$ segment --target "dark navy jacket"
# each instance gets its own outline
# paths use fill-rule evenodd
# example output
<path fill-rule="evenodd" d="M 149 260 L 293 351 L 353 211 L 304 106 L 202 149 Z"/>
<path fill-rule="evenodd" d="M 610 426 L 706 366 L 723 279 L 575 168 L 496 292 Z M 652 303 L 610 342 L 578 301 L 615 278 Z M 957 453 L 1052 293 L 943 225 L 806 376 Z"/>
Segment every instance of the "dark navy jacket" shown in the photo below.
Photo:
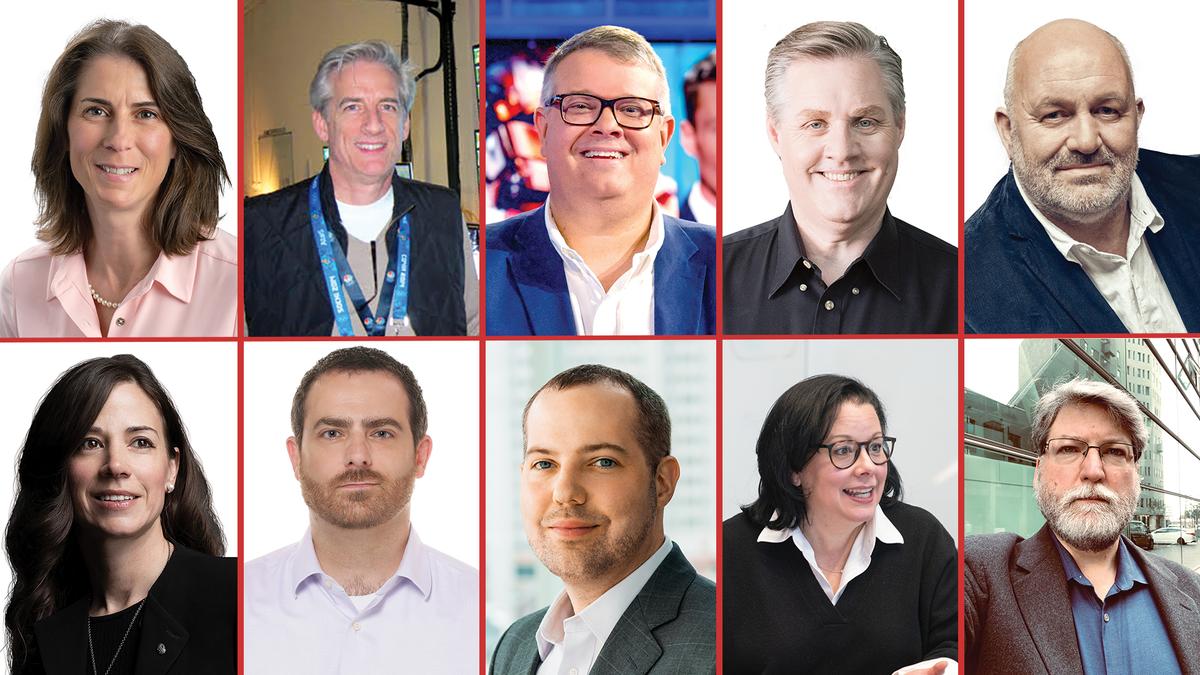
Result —
<path fill-rule="evenodd" d="M 576 330 L 563 263 L 546 230 L 543 206 L 486 228 L 486 322 L 488 335 L 576 335 Z M 664 241 L 654 261 L 654 326 L 656 335 L 714 334 L 715 329 L 715 228 L 677 219 L 664 214 Z"/>
<path fill-rule="evenodd" d="M 967 220 L 965 230 L 965 331 L 979 333 L 1125 333 L 1127 329 L 1080 266 L 1063 258 L 1021 197 L 1010 169 L 978 210 Z M 1146 230 L 1145 239 L 1189 333 L 1200 332 L 1200 157 L 1185 157 L 1141 149 L 1137 171 L 1149 198 L 1166 222 L 1158 234 Z"/>

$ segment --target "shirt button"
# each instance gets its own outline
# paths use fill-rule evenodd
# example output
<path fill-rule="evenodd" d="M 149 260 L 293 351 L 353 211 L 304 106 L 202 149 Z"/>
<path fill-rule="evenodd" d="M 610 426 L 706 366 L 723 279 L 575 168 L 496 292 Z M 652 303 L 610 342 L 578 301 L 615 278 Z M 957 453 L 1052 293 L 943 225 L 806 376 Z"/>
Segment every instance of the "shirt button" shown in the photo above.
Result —
<path fill-rule="evenodd" d="M 119 326 L 124 326 L 126 322 L 124 318 L 120 317 L 119 316 L 116 320 L 116 325 Z"/>
<path fill-rule="evenodd" d="M 1106 623 L 1110 621 L 1110 616 L 1107 612 L 1103 614 L 1103 619 Z"/>
<path fill-rule="evenodd" d="M 830 300 L 827 300 L 824 304 L 824 308 L 827 310 L 833 310 L 835 306 L 834 302 Z"/>
<path fill-rule="evenodd" d="M 851 291 L 853 295 L 858 295 L 861 293 L 860 292 L 859 288 L 855 287 Z"/>
<path fill-rule="evenodd" d="M 354 622 L 352 625 L 352 629 L 355 631 L 359 631 L 361 627 L 361 626 L 358 622 Z"/>
<path fill-rule="evenodd" d="M 812 264 L 808 261 L 806 260 L 802 260 L 802 263 L 805 268 L 810 269 L 812 268 Z"/>
<path fill-rule="evenodd" d="M 800 284 L 799 289 L 803 292 L 807 290 L 807 284 L 802 284 L 804 283 Z"/>
<path fill-rule="evenodd" d="M 569 675 L 578 675 L 578 669 L 576 668 L 571 668 L 569 672 Z"/>

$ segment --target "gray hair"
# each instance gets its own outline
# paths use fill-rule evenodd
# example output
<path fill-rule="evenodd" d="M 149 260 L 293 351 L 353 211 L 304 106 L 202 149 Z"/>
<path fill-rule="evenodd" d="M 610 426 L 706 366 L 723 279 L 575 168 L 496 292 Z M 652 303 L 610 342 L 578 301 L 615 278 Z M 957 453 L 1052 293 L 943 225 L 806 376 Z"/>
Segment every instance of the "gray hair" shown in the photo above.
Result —
<path fill-rule="evenodd" d="M 1059 384 L 1042 396 L 1035 406 L 1031 438 L 1039 455 L 1044 452 L 1049 436 L 1050 428 L 1061 410 L 1068 405 L 1093 405 L 1103 408 L 1130 438 L 1134 449 L 1135 461 L 1139 459 L 1146 444 L 1148 436 L 1142 413 L 1136 400 L 1132 395 L 1108 383 L 1079 379 L 1074 379 Z"/>
<path fill-rule="evenodd" d="M 1017 43 L 1010 55 L 1007 66 L 1005 83 L 1003 93 L 1005 110 L 1012 110 L 1014 105 L 1015 87 L 1015 74 L 1017 63 L 1017 57 L 1022 46 L 1029 37 Z M 1131 90 L 1135 91 L 1133 71 L 1130 58 L 1126 49 L 1121 41 L 1109 32 L 1096 27 L 1106 35 L 1117 49 L 1123 60 L 1130 82 Z"/>
<path fill-rule="evenodd" d="M 327 106 L 333 95 L 332 77 L 344 67 L 360 60 L 377 63 L 386 67 L 393 75 L 397 83 L 397 97 L 403 105 L 406 114 L 410 111 L 415 97 L 415 81 L 413 77 L 414 68 L 406 61 L 401 59 L 389 44 L 380 40 L 371 40 L 339 46 L 331 50 L 321 59 L 309 89 L 310 106 L 325 116 Z"/>
<path fill-rule="evenodd" d="M 542 105 L 549 105 L 555 94 L 553 78 L 559 64 L 572 53 L 587 49 L 595 49 L 618 61 L 642 65 L 654 71 L 660 82 L 658 100 L 664 116 L 670 115 L 670 92 L 665 69 L 662 60 L 643 36 L 633 30 L 618 26 L 605 25 L 595 27 L 576 34 L 564 42 L 554 51 L 545 64 L 541 97 Z"/>
<path fill-rule="evenodd" d="M 765 95 L 767 110 L 772 120 L 778 121 L 784 99 L 783 80 L 787 70 L 792 63 L 801 59 L 868 58 L 875 62 L 881 70 L 886 95 L 893 113 L 897 120 L 903 119 L 905 114 L 905 99 L 901 59 L 885 39 L 859 23 L 822 21 L 807 24 L 795 29 L 777 43 L 769 53 L 765 76 Z"/>

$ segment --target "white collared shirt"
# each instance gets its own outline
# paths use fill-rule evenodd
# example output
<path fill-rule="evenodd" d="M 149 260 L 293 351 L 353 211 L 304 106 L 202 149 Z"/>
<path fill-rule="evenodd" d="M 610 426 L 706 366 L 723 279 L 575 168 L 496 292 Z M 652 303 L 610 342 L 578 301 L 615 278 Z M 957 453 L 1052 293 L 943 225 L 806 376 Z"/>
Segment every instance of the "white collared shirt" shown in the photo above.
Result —
<path fill-rule="evenodd" d="M 581 611 L 575 613 L 565 589 L 556 599 L 543 617 L 536 634 L 537 647 L 542 661 L 536 675 L 586 675 L 594 664 L 606 641 L 621 617 L 672 549 L 672 541 L 667 537 L 661 547 L 640 566 Z"/>
<path fill-rule="evenodd" d="M 865 572 L 870 564 L 876 540 L 890 544 L 903 544 L 903 537 L 877 504 L 873 519 L 865 523 L 856 537 L 843 570 L 839 589 L 835 592 L 817 563 L 813 548 L 799 527 L 774 530 L 764 527 L 758 538 L 757 542 L 782 543 L 791 539 L 809 564 L 822 589 L 835 606 L 845 589 L 853 579 Z"/>
<path fill-rule="evenodd" d="M 689 192 L 687 199 L 687 204 L 692 212 L 695 222 L 714 225 L 716 224 L 716 204 L 706 198 L 701 187 L 701 183 L 697 181 Z"/>
<path fill-rule="evenodd" d="M 1185 326 L 1163 277 L 1144 239 L 1146 230 L 1156 233 L 1165 226 L 1165 221 L 1150 200 L 1139 177 L 1134 173 L 1130 193 L 1130 223 L 1125 255 L 1117 255 L 1097 250 L 1088 244 L 1077 241 L 1053 223 L 1033 205 L 1018 179 L 1017 185 L 1023 200 L 1045 230 L 1055 247 L 1068 261 L 1079 264 L 1128 330 L 1133 333 L 1161 332 L 1178 333 L 1186 332 Z"/>
<path fill-rule="evenodd" d="M 550 240 L 563 262 L 571 306 L 578 335 L 654 335 L 654 262 L 664 238 L 662 215 L 657 202 L 652 202 L 652 214 L 647 241 L 643 250 L 634 254 L 630 266 L 606 292 L 598 277 L 587 265 L 581 256 L 566 243 L 551 213 L 551 201 L 547 199 L 545 214 L 545 223 Z"/>
<path fill-rule="evenodd" d="M 464 645 L 478 645 L 479 617 L 479 590 L 477 570 L 423 544 L 412 529 L 398 570 L 372 595 L 352 599 L 335 580 L 321 570 L 309 530 L 300 542 L 245 564 L 244 577 L 244 652 L 246 673 L 299 673 L 346 674 L 397 672 L 397 668 L 414 673 L 475 673 L 480 663 L 476 648 L 464 649 Z"/>

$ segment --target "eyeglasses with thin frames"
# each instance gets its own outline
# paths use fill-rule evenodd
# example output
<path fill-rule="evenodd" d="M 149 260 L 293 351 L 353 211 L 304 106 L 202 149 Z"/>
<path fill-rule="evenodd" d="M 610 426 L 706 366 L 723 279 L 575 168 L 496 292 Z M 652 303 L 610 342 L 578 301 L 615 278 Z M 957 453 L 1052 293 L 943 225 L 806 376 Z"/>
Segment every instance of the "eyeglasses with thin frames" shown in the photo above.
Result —
<path fill-rule="evenodd" d="M 1057 464 L 1067 466 L 1081 463 L 1091 449 L 1097 449 L 1101 461 L 1106 465 L 1114 467 L 1126 468 L 1136 462 L 1137 458 L 1132 444 L 1123 442 L 1107 442 L 1097 445 L 1091 445 L 1080 439 L 1068 437 L 1057 437 L 1048 440 L 1043 449 L 1043 454 L 1047 455 Z"/>
<path fill-rule="evenodd" d="M 863 449 L 866 449 L 868 458 L 876 465 L 882 465 L 887 463 L 892 455 L 896 441 L 896 437 L 888 437 L 884 436 L 865 442 L 860 442 L 845 440 L 829 444 L 818 445 L 817 448 L 827 450 L 830 461 L 837 469 L 847 469 L 854 465 Z"/>
<path fill-rule="evenodd" d="M 658 101 L 637 97 L 623 97 L 615 99 L 605 99 L 588 94 L 578 93 L 568 93 L 554 96 L 547 105 L 559 108 L 561 118 L 565 124 L 577 126 L 589 126 L 597 122 L 605 109 L 611 109 L 618 125 L 624 128 L 634 130 L 645 129 L 651 125 L 655 115 L 662 115 L 662 108 Z"/>

